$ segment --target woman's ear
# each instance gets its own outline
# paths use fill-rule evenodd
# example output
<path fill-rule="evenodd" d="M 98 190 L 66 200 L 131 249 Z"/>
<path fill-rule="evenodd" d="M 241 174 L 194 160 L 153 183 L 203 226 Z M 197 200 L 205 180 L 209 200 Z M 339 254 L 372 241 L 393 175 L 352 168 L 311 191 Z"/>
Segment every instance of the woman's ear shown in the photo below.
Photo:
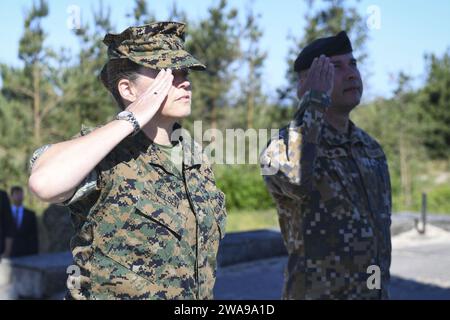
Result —
<path fill-rule="evenodd" d="M 130 80 L 126 79 L 121 79 L 118 83 L 118 90 L 120 95 L 124 101 L 133 102 L 137 99 L 137 91 L 133 84 Z"/>

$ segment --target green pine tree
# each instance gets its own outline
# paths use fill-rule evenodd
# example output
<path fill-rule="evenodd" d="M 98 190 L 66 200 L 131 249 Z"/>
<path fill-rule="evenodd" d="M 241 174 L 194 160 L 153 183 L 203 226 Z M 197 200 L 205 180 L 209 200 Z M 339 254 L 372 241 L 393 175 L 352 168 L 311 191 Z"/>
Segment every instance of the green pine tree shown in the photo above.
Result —
<path fill-rule="evenodd" d="M 427 78 L 426 83 L 420 94 L 420 102 L 422 107 L 421 122 L 426 125 L 426 130 L 424 131 L 425 145 L 432 158 L 437 159 L 444 159 L 448 160 L 450 156 L 450 64 L 450 51 L 439 57 L 433 54 L 426 56 L 427 66 Z"/>
<path fill-rule="evenodd" d="M 192 118 L 197 119 L 201 118 L 209 121 L 211 128 L 218 128 L 217 124 L 220 114 L 218 110 L 228 106 L 227 96 L 236 77 L 235 73 L 231 67 L 239 59 L 238 30 L 238 12 L 235 8 L 228 9 L 226 0 L 221 0 L 217 6 L 210 7 L 208 10 L 208 16 L 198 22 L 189 24 L 189 36 L 186 43 L 187 50 L 192 53 L 195 57 L 205 64 L 208 69 L 204 72 L 193 72 L 190 77 L 193 85 L 193 107 Z"/>
<path fill-rule="evenodd" d="M 131 25 L 136 26 L 138 26 L 151 23 L 155 21 L 156 19 L 154 15 L 149 11 L 146 0 L 135 0 L 134 3 L 134 7 L 132 13 L 127 14 L 126 16 L 131 19 Z"/>
<path fill-rule="evenodd" d="M 306 24 L 303 36 L 289 36 L 293 44 L 288 53 L 287 62 L 288 68 L 286 74 L 287 85 L 277 90 L 281 101 L 287 100 L 289 105 L 295 105 L 297 100 L 296 95 L 296 90 L 297 76 L 293 70 L 294 61 L 301 50 L 309 43 L 318 38 L 330 36 L 334 35 L 343 30 L 347 32 L 352 42 L 355 56 L 358 60 L 359 64 L 362 65 L 367 56 L 365 45 L 368 38 L 367 29 L 364 18 L 358 12 L 354 6 L 348 5 L 349 0 L 323 0 L 319 2 L 324 5 L 317 8 L 313 5 L 320 1 L 305 0 L 308 4 L 308 10 L 304 17 Z"/>
<path fill-rule="evenodd" d="M 246 128 L 253 128 L 255 123 L 255 109 L 264 104 L 267 97 L 262 92 L 262 81 L 264 62 L 267 56 L 267 52 L 262 51 L 259 45 L 260 40 L 263 35 L 263 33 L 258 23 L 259 15 L 255 14 L 252 7 L 248 7 L 246 15 L 246 21 L 242 31 L 243 39 L 247 41 L 247 46 L 242 53 L 242 58 L 248 70 L 248 74 L 244 79 L 242 85 L 244 89 L 245 102 L 247 110 L 246 115 Z"/>

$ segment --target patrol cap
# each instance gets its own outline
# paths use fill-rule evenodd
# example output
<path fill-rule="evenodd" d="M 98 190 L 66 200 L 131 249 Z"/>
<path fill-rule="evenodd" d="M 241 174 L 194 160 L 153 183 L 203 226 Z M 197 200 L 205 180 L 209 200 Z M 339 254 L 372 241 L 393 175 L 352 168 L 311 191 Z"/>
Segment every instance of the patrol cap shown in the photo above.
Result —
<path fill-rule="evenodd" d="M 300 53 L 296 59 L 294 65 L 294 71 L 298 73 L 298 72 L 309 69 L 314 59 L 322 54 L 329 57 L 335 55 L 345 54 L 353 51 L 351 43 L 345 31 L 340 31 L 337 35 L 329 37 L 321 38 L 315 40 L 305 47 Z"/>
<path fill-rule="evenodd" d="M 108 48 L 108 56 L 109 60 L 120 59 L 128 59 L 142 66 L 158 70 L 168 68 L 176 70 L 187 68 L 195 70 L 204 70 L 207 68 L 184 49 L 184 45 L 186 24 L 177 22 L 167 21 L 169 22 L 157 22 L 135 27 L 130 27 L 118 34 L 108 33 L 104 38 L 103 42 Z M 101 73 L 102 81 L 106 75 L 106 64 Z"/>

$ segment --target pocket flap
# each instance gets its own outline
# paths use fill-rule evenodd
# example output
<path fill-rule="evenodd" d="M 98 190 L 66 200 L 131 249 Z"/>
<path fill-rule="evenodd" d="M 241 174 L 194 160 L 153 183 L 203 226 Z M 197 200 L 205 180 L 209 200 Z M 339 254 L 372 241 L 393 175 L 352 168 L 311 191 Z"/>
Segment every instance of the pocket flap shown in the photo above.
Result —
<path fill-rule="evenodd" d="M 185 225 L 186 219 L 183 215 L 170 205 L 162 200 L 155 201 L 151 199 L 140 198 L 135 206 L 138 210 L 137 214 L 141 216 L 159 224 L 165 227 L 171 231 L 177 238 L 181 239 Z"/>
<path fill-rule="evenodd" d="M 365 149 L 367 156 L 371 158 L 379 158 L 384 157 L 384 153 L 383 153 L 382 149 L 378 148 L 375 148 L 371 149 Z"/>
<path fill-rule="evenodd" d="M 337 148 L 328 149 L 318 148 L 318 156 L 321 157 L 332 158 L 347 157 L 348 155 L 348 153 L 346 149 L 341 147 L 335 147 Z"/>

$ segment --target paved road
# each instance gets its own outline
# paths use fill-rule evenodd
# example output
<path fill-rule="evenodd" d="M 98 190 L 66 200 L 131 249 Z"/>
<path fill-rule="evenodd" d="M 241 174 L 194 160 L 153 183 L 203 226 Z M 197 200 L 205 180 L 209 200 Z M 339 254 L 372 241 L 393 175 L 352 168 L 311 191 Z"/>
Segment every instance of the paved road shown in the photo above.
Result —
<path fill-rule="evenodd" d="M 393 247 L 391 271 L 392 277 L 390 294 L 392 299 L 441 299 L 450 300 L 450 233 L 437 229 L 431 228 L 426 236 L 420 236 L 413 230 L 393 238 Z M 240 264 L 218 270 L 218 276 L 215 291 L 215 299 L 280 299 L 282 289 L 283 271 L 287 260 L 286 256 Z"/>

